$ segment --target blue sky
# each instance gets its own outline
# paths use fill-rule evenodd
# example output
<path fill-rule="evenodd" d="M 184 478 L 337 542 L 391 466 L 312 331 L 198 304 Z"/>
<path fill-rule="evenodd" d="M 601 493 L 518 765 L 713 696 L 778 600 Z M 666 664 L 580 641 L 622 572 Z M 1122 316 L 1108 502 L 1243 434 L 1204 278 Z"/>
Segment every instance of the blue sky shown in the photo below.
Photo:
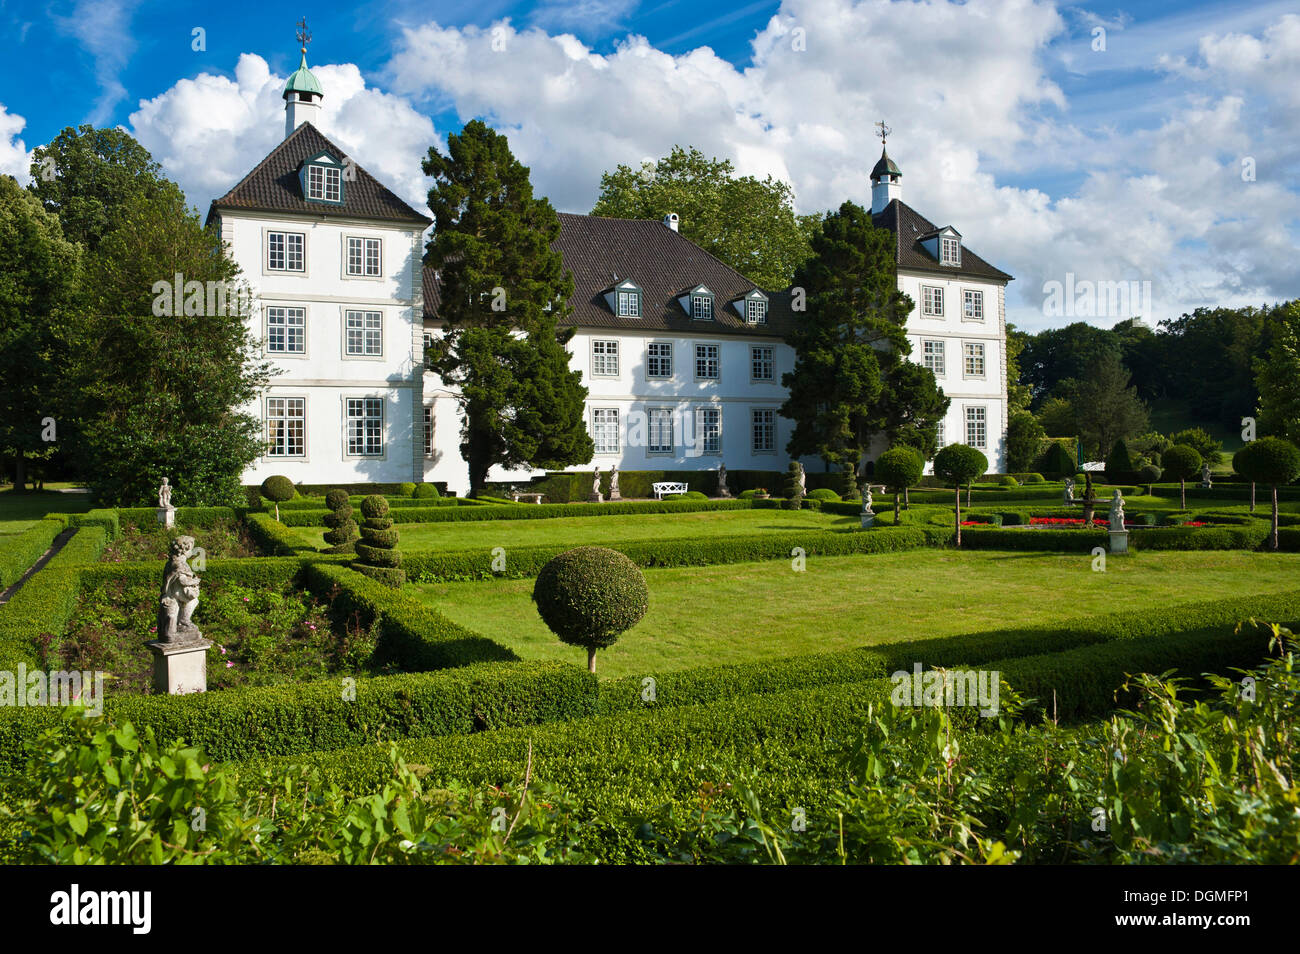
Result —
<path fill-rule="evenodd" d="M 1300 21 L 1294 2 L 1069 4 L 1015 0 L 909 3 L 866 0 L 700 3 L 689 0 L 578 0 L 574 2 L 386 2 L 341 5 L 231 1 L 217 6 L 111 0 L 43 4 L 0 0 L 0 170 L 21 176 L 30 150 L 71 124 L 123 125 L 145 143 L 200 209 L 252 166 L 281 136 L 277 90 L 298 61 L 293 24 L 305 13 L 314 36 L 308 58 L 327 89 L 323 129 L 403 196 L 418 204 L 426 186 L 418 172 L 418 156 L 474 115 L 505 130 L 542 191 L 562 210 L 588 211 L 604 169 L 663 155 L 677 142 L 732 159 L 741 172 L 782 177 L 793 184 L 802 212 L 870 198 L 866 174 L 879 151 L 869 123 L 883 115 L 895 129 L 889 148 L 904 170 L 904 199 L 937 222 L 955 224 L 975 249 L 1018 277 L 1008 302 L 1012 319 L 1029 328 L 1060 323 L 1042 310 L 1043 283 L 1064 278 L 1153 281 L 1156 320 L 1201 305 L 1270 301 L 1300 295 L 1294 260 L 1300 233 Z M 194 50 L 193 29 L 202 27 L 204 50 Z M 1240 174 L 1249 159 L 1256 178 Z"/>

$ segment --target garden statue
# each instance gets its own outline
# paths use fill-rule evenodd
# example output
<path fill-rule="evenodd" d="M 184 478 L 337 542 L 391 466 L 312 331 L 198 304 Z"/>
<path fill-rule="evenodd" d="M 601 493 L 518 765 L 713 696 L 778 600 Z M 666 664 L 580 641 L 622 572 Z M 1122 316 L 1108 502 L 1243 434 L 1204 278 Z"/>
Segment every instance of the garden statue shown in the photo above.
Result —
<path fill-rule="evenodd" d="M 798 470 L 800 490 L 800 496 L 806 496 L 806 472 L 802 464 L 803 463 L 798 463 Z"/>
<path fill-rule="evenodd" d="M 619 474 L 617 465 L 613 465 L 610 475 L 609 488 L 609 495 L 608 499 L 611 501 L 616 501 L 621 499 L 621 495 L 619 487 Z"/>
<path fill-rule="evenodd" d="M 164 527 L 169 528 L 174 525 L 175 508 L 170 502 L 172 490 L 169 483 L 169 478 L 163 477 L 158 492 L 158 507 L 156 513 L 158 523 Z"/>
<path fill-rule="evenodd" d="M 1070 503 L 1074 501 L 1074 492 L 1075 480 L 1067 476 L 1064 480 L 1063 502 Z"/>
<path fill-rule="evenodd" d="M 1212 483 L 1210 467 L 1210 463 L 1206 462 L 1202 465 L 1201 482 L 1200 487 L 1203 489 L 1212 489 Z"/>
<path fill-rule="evenodd" d="M 604 497 L 600 490 L 600 472 L 598 464 L 593 470 L 593 481 L 592 490 L 589 497 L 589 501 L 598 503 L 603 502 Z"/>
<path fill-rule="evenodd" d="M 872 513 L 872 505 L 873 501 L 872 492 L 872 485 L 868 483 L 863 485 L 863 489 L 862 498 L 863 502 L 862 513 Z"/>
<path fill-rule="evenodd" d="M 191 536 L 180 536 L 171 542 L 169 558 L 164 570 L 159 605 L 157 625 L 157 640 L 164 644 L 196 642 L 203 636 L 191 619 L 199 600 L 200 579 L 187 562 L 194 549 L 195 541 Z"/>
<path fill-rule="evenodd" d="M 1111 501 L 1109 517 L 1109 527 L 1113 530 L 1123 530 L 1125 517 L 1124 508 L 1124 501 L 1120 490 L 1117 487 L 1114 491 Z"/>
<path fill-rule="evenodd" d="M 721 498 L 729 498 L 731 495 L 727 485 L 727 475 L 725 463 L 719 462 L 717 481 L 717 495 Z"/>

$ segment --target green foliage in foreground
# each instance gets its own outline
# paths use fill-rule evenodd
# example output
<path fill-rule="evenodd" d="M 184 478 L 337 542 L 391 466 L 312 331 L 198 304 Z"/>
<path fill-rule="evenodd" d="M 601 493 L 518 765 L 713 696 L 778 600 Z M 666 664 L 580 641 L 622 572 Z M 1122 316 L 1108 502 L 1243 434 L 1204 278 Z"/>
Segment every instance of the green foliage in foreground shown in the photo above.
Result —
<path fill-rule="evenodd" d="M 349 793 L 306 768 L 267 769 L 237 777 L 184 744 L 160 746 L 153 736 L 71 712 L 35 743 L 28 771 L 13 782 L 6 816 L 9 853 L 18 861 L 76 863 L 581 863 L 599 860 L 756 863 L 1287 863 L 1300 856 L 1300 796 L 1296 788 L 1295 708 L 1300 694 L 1291 633 L 1273 626 L 1276 657 L 1241 680 L 1211 676 L 1218 697 L 1188 699 L 1178 681 L 1141 675 L 1132 681 L 1140 704 L 1103 722 L 1069 730 L 1019 719 L 1024 702 L 1004 688 L 1002 711 L 993 719 L 973 720 L 965 710 L 865 702 L 854 733 L 838 754 L 829 792 L 815 812 L 762 801 L 740 752 L 718 752 L 731 763 L 699 788 L 696 803 L 629 815 L 608 803 L 586 804 L 534 761 L 531 743 L 521 778 L 505 787 L 436 782 L 389 749 L 387 777 L 373 791 Z M 807 774 L 826 767 L 800 761 L 800 748 L 827 744 L 803 734 L 768 738 L 764 750 L 782 749 L 791 772 Z"/>

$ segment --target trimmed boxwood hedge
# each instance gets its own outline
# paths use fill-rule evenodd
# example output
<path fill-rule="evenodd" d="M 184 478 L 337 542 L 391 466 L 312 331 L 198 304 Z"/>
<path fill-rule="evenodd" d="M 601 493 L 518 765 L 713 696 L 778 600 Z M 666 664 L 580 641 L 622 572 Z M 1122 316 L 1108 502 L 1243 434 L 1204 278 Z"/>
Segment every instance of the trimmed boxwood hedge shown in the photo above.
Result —
<path fill-rule="evenodd" d="M 303 547 L 291 534 L 284 522 L 275 520 L 272 516 L 260 513 L 248 513 L 245 517 L 245 523 L 256 545 L 265 553 L 275 556 L 289 556 L 301 552 L 311 552 L 311 548 Z M 321 523 L 303 525 L 324 525 L 323 518 L 331 511 L 320 511 Z M 295 515 L 282 512 L 281 517 L 286 519 Z"/>
<path fill-rule="evenodd" d="M 696 512 L 751 509 L 755 501 L 732 499 L 728 500 L 700 500 L 626 501 L 599 503 L 547 504 L 486 503 L 476 507 L 430 508 L 408 507 L 391 509 L 387 515 L 396 523 L 422 523 L 499 520 L 543 519 L 582 516 L 600 516 Z M 286 512 L 282 509 L 281 522 L 286 526 L 323 526 L 326 510 Z"/>
<path fill-rule="evenodd" d="M 77 528 L 61 549 L 48 563 L 47 567 L 75 566 L 97 563 L 108 543 L 108 533 L 102 525 L 91 525 Z"/>
<path fill-rule="evenodd" d="M 59 518 L 38 520 L 33 526 L 19 533 L 0 536 L 0 591 L 13 584 L 49 549 L 55 539 L 65 528 L 65 521 Z"/>

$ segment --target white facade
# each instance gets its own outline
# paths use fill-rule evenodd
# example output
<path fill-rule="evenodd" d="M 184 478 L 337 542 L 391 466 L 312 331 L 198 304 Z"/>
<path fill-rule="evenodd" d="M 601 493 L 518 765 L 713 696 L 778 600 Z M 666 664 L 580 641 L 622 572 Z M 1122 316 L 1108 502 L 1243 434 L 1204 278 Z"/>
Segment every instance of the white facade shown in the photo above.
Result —
<path fill-rule="evenodd" d="M 315 218 L 222 210 L 221 231 L 229 254 L 255 289 L 250 329 L 276 374 L 257 404 L 245 409 L 263 422 L 267 451 L 243 474 L 243 483 L 256 484 L 276 473 L 304 483 L 399 482 L 423 479 L 423 435 L 415 428 L 423 383 L 421 269 L 422 229 L 416 226 L 379 224 L 373 221 Z M 302 236 L 302 270 L 273 269 L 270 253 L 274 242 L 277 265 L 282 235 Z M 360 244 L 363 256 L 378 244 L 378 275 L 348 275 L 348 253 Z"/>

